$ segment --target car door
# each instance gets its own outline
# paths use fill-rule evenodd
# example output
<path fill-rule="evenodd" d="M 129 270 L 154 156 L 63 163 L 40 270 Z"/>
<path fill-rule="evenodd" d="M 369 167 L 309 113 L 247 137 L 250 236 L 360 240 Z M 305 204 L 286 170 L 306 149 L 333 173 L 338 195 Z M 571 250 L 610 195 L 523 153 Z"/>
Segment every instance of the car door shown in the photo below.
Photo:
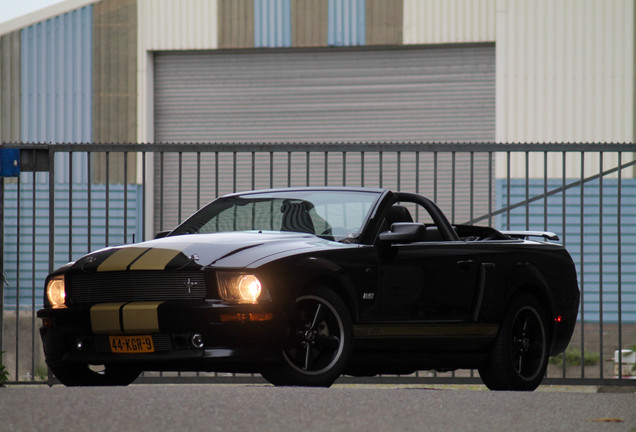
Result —
<path fill-rule="evenodd" d="M 470 248 L 462 241 L 440 241 L 438 242 L 421 242 L 406 244 L 395 244 L 384 247 L 391 249 L 382 253 L 379 262 L 379 298 L 377 303 L 380 307 L 375 316 L 381 321 L 402 322 L 462 322 L 471 320 L 476 299 L 478 283 L 479 257 L 476 250 Z"/>

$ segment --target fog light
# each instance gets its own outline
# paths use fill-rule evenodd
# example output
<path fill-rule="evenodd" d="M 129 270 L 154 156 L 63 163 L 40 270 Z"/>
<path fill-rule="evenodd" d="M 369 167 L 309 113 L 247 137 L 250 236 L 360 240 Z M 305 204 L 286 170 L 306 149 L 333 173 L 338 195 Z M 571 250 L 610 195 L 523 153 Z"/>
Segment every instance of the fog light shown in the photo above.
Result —
<path fill-rule="evenodd" d="M 202 335 L 201 335 L 197 333 L 193 335 L 191 339 L 191 342 L 194 347 L 198 349 L 203 348 L 204 344 L 203 343 Z"/>

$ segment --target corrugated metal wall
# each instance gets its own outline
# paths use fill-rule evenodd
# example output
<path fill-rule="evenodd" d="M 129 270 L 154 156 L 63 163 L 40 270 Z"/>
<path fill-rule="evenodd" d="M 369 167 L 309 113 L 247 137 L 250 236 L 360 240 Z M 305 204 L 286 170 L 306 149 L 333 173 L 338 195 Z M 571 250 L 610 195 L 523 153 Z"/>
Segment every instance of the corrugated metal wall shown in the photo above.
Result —
<path fill-rule="evenodd" d="M 366 45 L 401 45 L 403 38 L 403 4 L 402 0 L 366 0 Z"/>
<path fill-rule="evenodd" d="M 218 33 L 219 37 L 218 48 L 249 48 L 254 47 L 254 0 L 218 0 Z"/>
<path fill-rule="evenodd" d="M 496 28 L 495 17 L 496 0 L 404 0 L 403 13 L 404 19 L 403 44 L 463 43 L 470 42 L 490 42 L 495 41 L 495 32 Z"/>
<path fill-rule="evenodd" d="M 501 229 L 524 230 L 547 230 L 557 233 L 575 261 L 581 286 L 585 322 L 618 322 L 620 308 L 623 323 L 636 323 L 636 231 L 634 227 L 634 216 L 636 212 L 636 179 L 623 179 L 620 186 L 621 208 L 617 206 L 618 180 L 606 179 L 603 183 L 603 194 L 601 198 L 598 180 L 587 184 L 583 191 L 584 235 L 583 246 L 581 242 L 581 189 L 577 187 L 566 191 L 565 226 L 564 232 L 562 209 L 563 194 L 551 195 L 547 201 L 547 222 L 544 217 L 544 201 L 540 200 L 529 205 L 529 226 L 526 226 L 526 212 L 524 206 L 512 211 L 509 227 L 505 217 L 498 217 L 497 226 Z M 510 187 L 511 204 L 525 200 L 525 180 L 512 180 Z M 507 200 L 507 185 L 500 179 L 497 183 L 498 208 L 505 207 Z M 621 238 L 621 283 L 619 287 L 618 276 L 619 257 L 618 248 L 619 240 L 617 226 L 619 209 L 622 221 Z M 542 194 L 544 190 L 543 180 L 531 180 L 529 186 L 530 196 Z M 561 186 L 561 179 L 548 180 L 548 191 Z M 619 288 L 621 293 L 621 303 L 619 304 Z"/>
<path fill-rule="evenodd" d="M 21 64 L 20 32 L 15 32 L 4 36 L 0 37 L 0 142 L 19 142 L 21 138 L 20 109 L 21 111 L 20 90 L 20 62 Z"/>
<path fill-rule="evenodd" d="M 299 47 L 314 47 L 327 45 L 328 2 L 325 0 L 292 0 L 291 4 L 292 24 L 292 46 Z"/>
<path fill-rule="evenodd" d="M 635 13 L 633 0 L 565 0 L 557 2 L 549 0 L 499 0 L 497 10 L 497 142 L 634 142 L 635 113 L 634 106 L 635 60 L 634 51 Z M 574 160 L 568 160 L 568 175 L 580 177 L 580 169 Z M 512 172 L 518 175 L 524 173 L 522 159 L 513 158 Z M 504 177 L 501 169 L 505 164 L 498 160 L 498 177 Z M 543 176 L 541 172 L 531 172 L 531 177 Z M 558 176 L 561 172 L 553 171 L 549 176 Z M 590 160 L 591 166 L 598 166 L 598 162 Z M 607 165 L 617 163 L 608 158 Z"/>
<path fill-rule="evenodd" d="M 23 29 L 21 33 L 21 54 L 22 128 L 22 142 L 90 142 L 92 135 L 92 72 L 91 68 L 92 48 L 92 5 L 84 8 L 59 16 Z"/>
<path fill-rule="evenodd" d="M 494 46 L 486 45 L 374 50 L 362 49 L 312 50 L 305 52 L 276 51 L 219 53 L 211 52 L 174 52 L 157 54 L 155 58 L 155 101 L 156 141 L 161 142 L 251 141 L 255 142 L 376 140 L 490 141 L 494 140 L 494 62 Z M 161 168 L 165 179 L 156 178 L 156 197 L 164 191 L 164 206 L 156 211 L 156 229 L 165 228 L 178 224 L 178 155 L 165 154 Z M 368 157 L 365 167 L 368 185 L 379 185 L 378 167 L 381 162 L 385 170 L 384 186 L 398 176 L 396 154 L 390 154 L 380 161 L 376 154 Z M 202 196 L 211 199 L 209 193 L 216 187 L 222 193 L 230 192 L 233 160 L 220 160 L 225 184 L 220 186 L 206 179 Z M 196 162 L 191 154 L 184 157 L 182 180 L 184 184 L 196 184 Z M 400 163 L 410 168 L 404 168 L 401 187 L 414 187 L 414 155 L 405 155 Z M 474 157 L 476 183 L 487 185 L 487 154 Z M 456 215 L 459 220 L 468 219 L 469 188 L 457 191 L 458 207 Z M 182 217 L 196 208 L 193 192 L 183 190 Z M 258 175 L 266 182 L 253 185 L 249 178 L 238 179 L 235 186 L 238 190 L 268 186 L 268 175 Z M 459 177 L 469 176 L 469 155 L 457 156 L 456 167 Z M 325 175 L 321 165 L 309 168 L 313 186 L 322 184 Z M 451 155 L 444 155 L 440 160 L 440 173 L 451 172 Z M 478 187 L 475 194 L 483 205 L 488 206 L 487 187 Z M 450 177 L 445 174 L 439 182 L 447 193 L 451 187 Z M 327 171 L 343 169 L 338 158 L 333 158 Z M 431 160 L 422 161 L 422 173 L 432 173 Z M 440 193 L 440 201 L 450 209 L 450 194 Z M 293 175 L 295 185 L 305 184 L 305 174 Z M 204 159 L 203 172 L 212 173 L 217 170 Z M 287 169 L 283 162 L 273 168 L 278 171 Z M 348 168 L 351 173 L 358 165 L 353 161 Z M 247 164 L 245 172 L 252 172 Z M 267 169 L 267 163 L 258 166 Z"/>
<path fill-rule="evenodd" d="M 634 138 L 634 0 L 565 0 L 557 2 L 550 0 L 500 0 L 497 12 L 498 123 L 497 128 L 497 140 L 501 142 L 631 142 Z"/>
<path fill-rule="evenodd" d="M 68 142 L 91 142 L 92 135 L 92 6 L 88 6 L 25 28 L 21 32 L 21 141 L 34 143 L 41 142 L 59 143 Z M 68 157 L 59 157 L 56 161 L 56 182 L 65 182 L 70 178 Z M 77 182 L 86 181 L 86 164 L 80 157 L 73 162 L 72 173 L 73 180 Z"/>
<path fill-rule="evenodd" d="M 328 46 L 348 46 L 365 45 L 366 41 L 366 0 L 329 0 L 328 9 Z"/>
<path fill-rule="evenodd" d="M 254 0 L 254 47 L 287 47 L 291 46 L 291 4 L 290 0 Z"/>

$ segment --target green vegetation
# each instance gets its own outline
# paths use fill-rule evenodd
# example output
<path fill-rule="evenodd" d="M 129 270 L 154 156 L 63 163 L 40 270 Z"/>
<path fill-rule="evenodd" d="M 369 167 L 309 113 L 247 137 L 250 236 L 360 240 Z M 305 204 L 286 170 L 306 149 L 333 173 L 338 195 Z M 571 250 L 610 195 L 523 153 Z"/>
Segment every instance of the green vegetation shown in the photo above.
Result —
<path fill-rule="evenodd" d="M 0 352 L 0 387 L 2 387 L 4 382 L 8 381 L 8 372 L 6 368 L 2 362 L 2 354 L 5 352 Z"/>
<path fill-rule="evenodd" d="M 40 365 L 36 368 L 35 375 L 36 379 L 42 381 L 46 381 L 48 378 L 48 369 L 46 365 Z"/>
<path fill-rule="evenodd" d="M 573 348 L 568 348 L 565 353 L 565 361 L 567 366 L 581 366 L 581 354 L 580 350 Z M 599 363 L 600 357 L 598 353 L 594 353 L 584 352 L 583 364 L 586 366 L 595 365 Z M 563 365 L 563 354 L 560 354 L 549 358 L 549 363 L 553 365 Z"/>

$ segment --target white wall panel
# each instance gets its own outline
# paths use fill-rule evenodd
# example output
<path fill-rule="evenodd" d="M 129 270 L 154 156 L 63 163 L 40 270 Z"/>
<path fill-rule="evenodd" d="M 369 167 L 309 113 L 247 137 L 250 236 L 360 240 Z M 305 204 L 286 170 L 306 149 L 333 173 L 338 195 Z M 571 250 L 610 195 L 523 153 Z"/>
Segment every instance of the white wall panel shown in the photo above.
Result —
<path fill-rule="evenodd" d="M 497 142 L 634 142 L 634 0 L 498 0 L 496 49 L 497 67 Z M 568 173 L 578 177 L 581 173 L 574 160 L 568 163 Z M 523 161 L 513 159 L 512 172 L 516 175 L 522 171 Z M 543 173 L 531 173 L 537 177 Z M 498 163 L 499 168 L 505 165 Z"/>
<path fill-rule="evenodd" d="M 495 0 L 404 0 L 403 19 L 403 44 L 461 43 L 470 42 L 491 42 L 495 40 Z"/>
<path fill-rule="evenodd" d="M 153 142 L 152 83 L 152 51 L 163 50 L 183 50 L 218 49 L 218 4 L 216 0 L 138 0 L 138 138 L 139 142 Z"/>

